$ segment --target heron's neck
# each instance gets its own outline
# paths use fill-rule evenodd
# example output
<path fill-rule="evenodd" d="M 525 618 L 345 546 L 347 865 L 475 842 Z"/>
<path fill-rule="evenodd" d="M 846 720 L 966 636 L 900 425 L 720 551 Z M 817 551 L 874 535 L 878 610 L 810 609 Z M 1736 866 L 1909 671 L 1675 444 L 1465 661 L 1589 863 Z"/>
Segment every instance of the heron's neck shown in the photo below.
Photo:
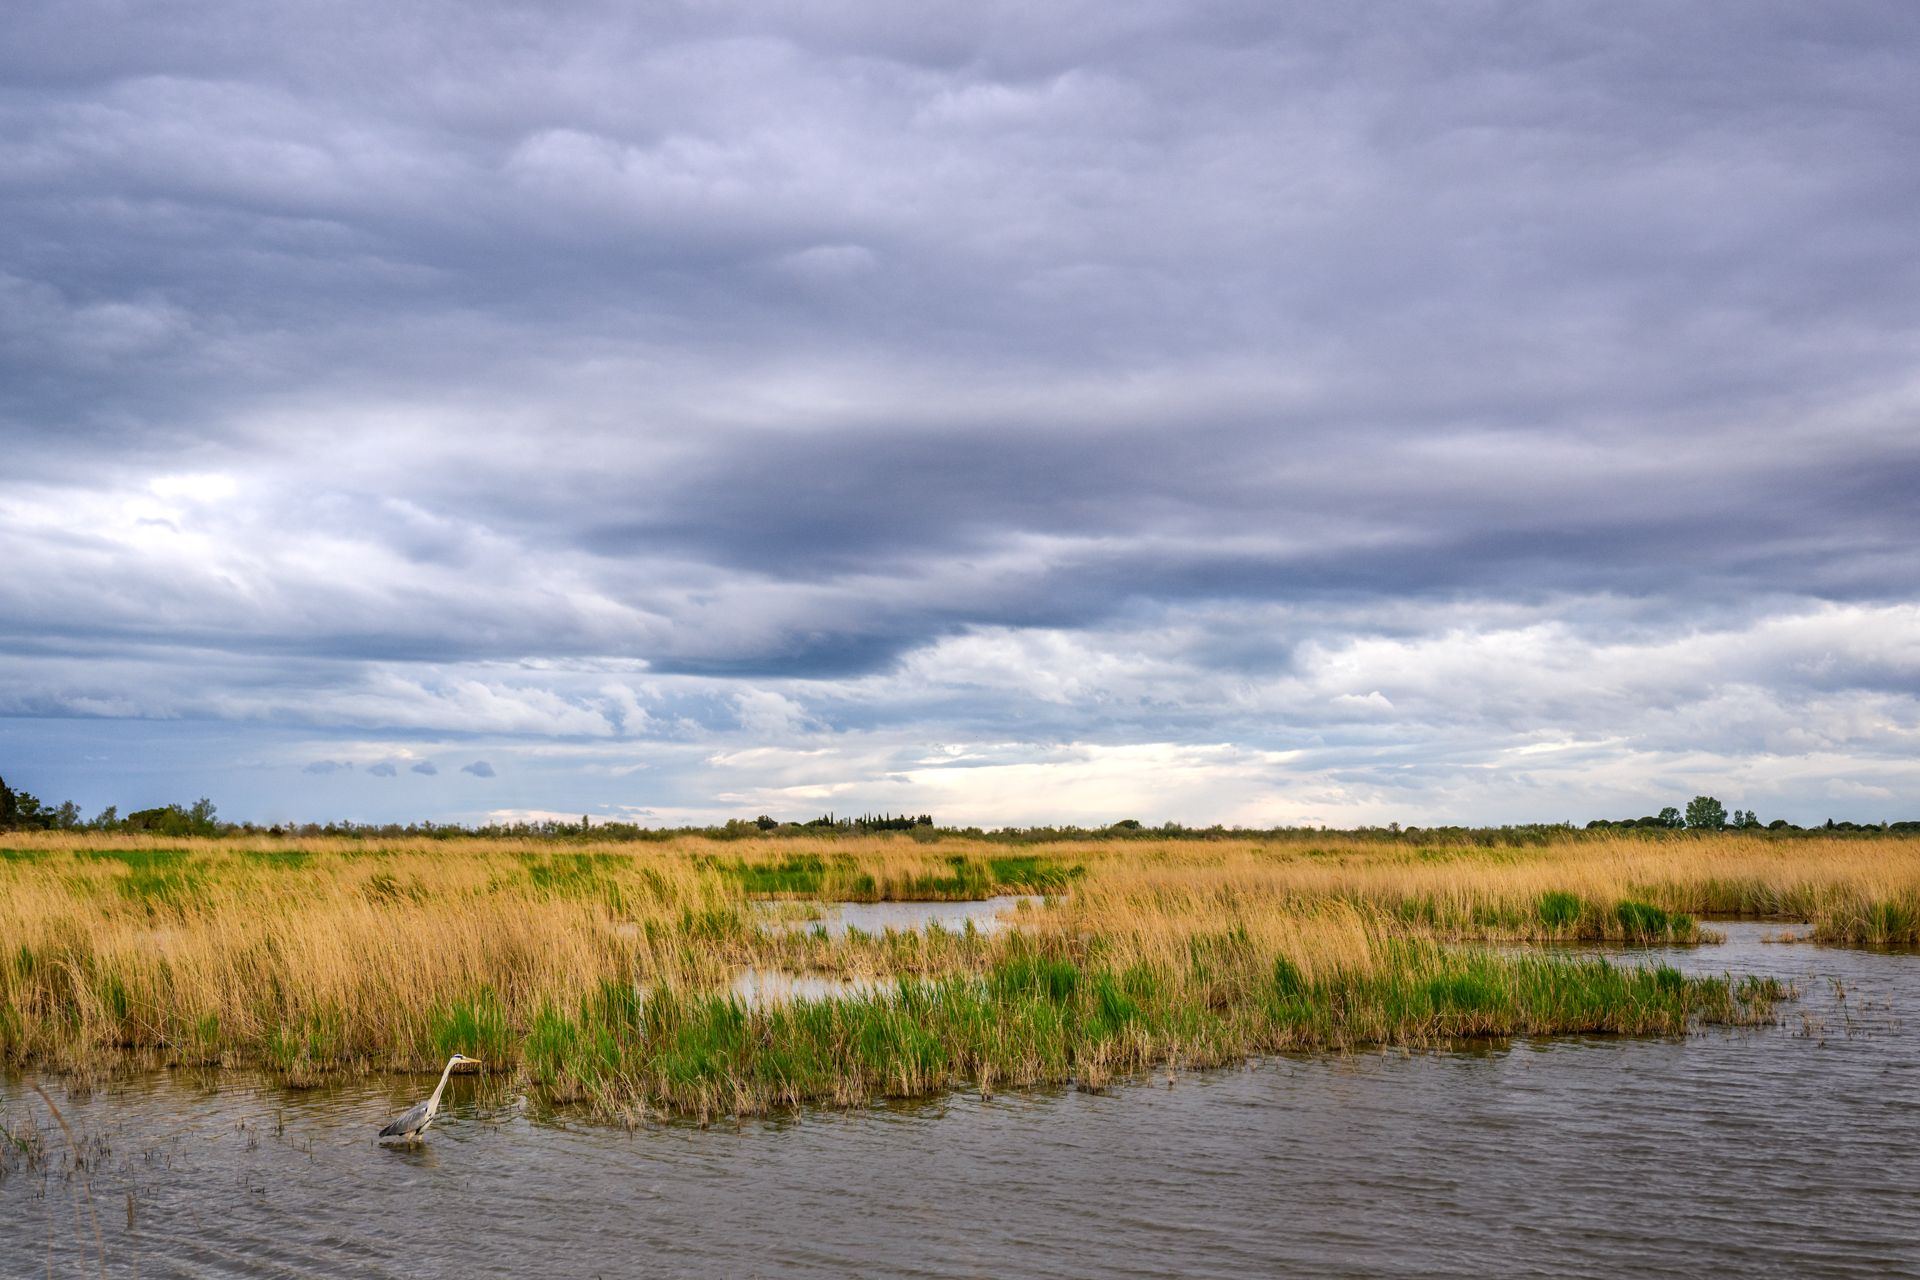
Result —
<path fill-rule="evenodd" d="M 436 1107 L 450 1077 L 452 1068 L 455 1064 L 453 1059 L 449 1059 L 438 1084 L 431 1097 L 430 1104 Z"/>

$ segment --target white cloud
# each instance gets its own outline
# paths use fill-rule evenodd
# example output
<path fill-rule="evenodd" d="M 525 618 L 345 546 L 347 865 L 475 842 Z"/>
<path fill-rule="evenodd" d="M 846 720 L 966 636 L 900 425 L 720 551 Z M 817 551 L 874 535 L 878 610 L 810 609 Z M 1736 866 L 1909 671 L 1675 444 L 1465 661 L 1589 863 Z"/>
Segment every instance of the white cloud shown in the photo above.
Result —
<path fill-rule="evenodd" d="M 751 736 L 785 738 L 808 727 L 809 719 L 800 703 L 776 691 L 758 688 L 747 688 L 735 693 L 732 698 L 741 729 Z"/>
<path fill-rule="evenodd" d="M 1377 689 L 1365 694 L 1338 694 L 1329 701 L 1339 706 L 1368 711 L 1391 711 L 1394 704 Z"/>
<path fill-rule="evenodd" d="M 1825 784 L 1825 795 L 1840 801 L 1888 801 L 1894 799 L 1896 794 L 1892 788 L 1854 781 L 1850 779 L 1835 779 Z"/>
<path fill-rule="evenodd" d="M 198 503 L 222 502 L 233 497 L 239 492 L 239 485 L 233 476 L 217 473 L 195 473 L 158 476 L 149 481 L 149 487 L 154 494 L 164 499 L 183 499 Z"/>

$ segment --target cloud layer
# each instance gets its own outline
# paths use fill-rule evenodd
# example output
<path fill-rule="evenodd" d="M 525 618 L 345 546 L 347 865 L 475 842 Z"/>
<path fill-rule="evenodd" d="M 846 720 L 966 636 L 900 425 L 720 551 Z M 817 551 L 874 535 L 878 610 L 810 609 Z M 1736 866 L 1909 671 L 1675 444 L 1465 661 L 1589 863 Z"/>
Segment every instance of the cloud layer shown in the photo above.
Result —
<path fill-rule="evenodd" d="M 1920 654 L 1920 435 L 1912 354 L 1920 328 L 1920 173 L 1907 158 L 1920 115 L 1908 82 L 1920 20 L 1898 4 L 1629 6 L 1601 20 L 1478 4 L 1291 14 L 1263 6 L 978 7 L 944 18 L 855 3 L 778 18 L 744 6 L 283 11 L 206 3 L 161 15 L 29 5 L 0 59 L 12 89 L 0 102 L 0 702 L 9 775 L 40 767 L 39 791 L 121 802 L 125 775 L 88 761 L 137 725 L 200 777 L 236 815 L 472 816 L 491 807 L 672 815 L 894 806 L 960 819 L 1493 820 L 1646 810 L 1694 787 L 1800 818 L 1912 805 Z"/>

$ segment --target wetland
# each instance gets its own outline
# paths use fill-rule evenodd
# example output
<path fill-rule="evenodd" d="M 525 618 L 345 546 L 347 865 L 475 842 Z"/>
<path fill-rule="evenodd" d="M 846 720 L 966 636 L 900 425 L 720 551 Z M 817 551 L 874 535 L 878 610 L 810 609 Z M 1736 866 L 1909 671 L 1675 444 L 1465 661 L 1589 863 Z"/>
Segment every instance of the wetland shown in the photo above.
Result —
<path fill-rule="evenodd" d="M 1561 1275 L 1779 1274 L 1837 1276 L 1918 1275 L 1920 1040 L 1907 1016 L 1920 1000 L 1920 957 L 1883 951 L 1762 943 L 1775 925 L 1723 924 L 1721 946 L 1636 949 L 1615 959 L 1700 974 L 1767 974 L 1790 980 L 1801 994 L 1774 1025 L 1647 1039 L 1576 1036 L 1484 1041 L 1440 1051 L 1266 1056 L 1232 1068 L 1137 1079 L 1097 1094 L 1071 1089 L 948 1092 L 932 1098 L 700 1125 L 652 1120 L 630 1130 L 549 1106 L 504 1074 L 453 1078 L 448 1117 L 420 1149 L 375 1147 L 370 1125 L 418 1097 L 418 1077 L 340 1076 L 301 1090 L 254 1071 L 141 1071 L 72 1095 L 54 1078 L 16 1073 L 0 1081 L 0 1121 L 42 1143 L 37 1166 L 14 1155 L 1 1188 L 0 1274 L 96 1274 L 149 1276 L 520 1276 L 536 1264 L 551 1275 L 920 1276 Z M 50 1091 L 87 1155 L 77 1170 L 29 1079 Z"/>
<path fill-rule="evenodd" d="M 515 1274 L 535 1255 L 574 1273 L 1138 1274 L 1678 1270 L 1791 1258 L 1800 1273 L 1881 1274 L 1911 1265 L 1913 1142 L 1912 944 L 1920 843 L 1727 836 L 1659 840 L 1600 836 L 1512 847 L 1353 839 L 1077 847 L 1013 859 L 990 847 L 893 839 L 610 847 L 549 842 L 145 841 L 120 837 L 17 839 L 2 858 L 0 1002 L 8 1271 L 139 1266 L 141 1274 Z M 450 1086 L 446 1115 L 421 1149 L 387 1154 L 368 1145 L 378 1123 L 422 1096 L 452 1050 L 487 1062 Z M 398 1222 L 425 1219 L 406 1255 L 387 1247 Z"/>

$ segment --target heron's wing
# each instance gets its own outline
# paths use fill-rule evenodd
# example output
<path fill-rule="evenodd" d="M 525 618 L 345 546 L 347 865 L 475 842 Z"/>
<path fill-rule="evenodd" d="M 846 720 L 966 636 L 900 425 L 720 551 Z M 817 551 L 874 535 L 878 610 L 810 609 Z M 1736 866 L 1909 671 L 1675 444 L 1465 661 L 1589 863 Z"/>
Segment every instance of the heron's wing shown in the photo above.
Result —
<path fill-rule="evenodd" d="M 381 1137 L 405 1135 L 420 1128 L 428 1118 L 428 1102 L 422 1101 L 395 1119 L 379 1132 Z"/>

